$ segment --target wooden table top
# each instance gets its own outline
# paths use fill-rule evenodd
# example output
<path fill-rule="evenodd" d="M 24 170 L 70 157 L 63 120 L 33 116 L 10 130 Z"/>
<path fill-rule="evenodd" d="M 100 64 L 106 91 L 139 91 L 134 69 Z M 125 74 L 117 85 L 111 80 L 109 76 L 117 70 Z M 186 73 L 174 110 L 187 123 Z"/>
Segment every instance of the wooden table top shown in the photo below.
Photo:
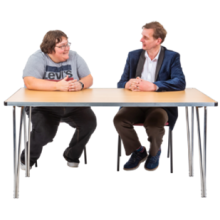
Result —
<path fill-rule="evenodd" d="M 3 103 L 8 106 L 128 106 L 132 107 L 137 106 L 147 106 L 151 107 L 156 106 L 166 107 L 181 106 L 217 106 L 218 102 L 210 98 L 198 90 L 193 88 L 188 88 L 183 91 L 155 92 L 133 92 L 125 89 L 109 88 L 98 88 L 86 89 L 81 91 L 75 92 L 47 91 L 41 91 L 29 90 L 25 88 L 21 88 Z"/>

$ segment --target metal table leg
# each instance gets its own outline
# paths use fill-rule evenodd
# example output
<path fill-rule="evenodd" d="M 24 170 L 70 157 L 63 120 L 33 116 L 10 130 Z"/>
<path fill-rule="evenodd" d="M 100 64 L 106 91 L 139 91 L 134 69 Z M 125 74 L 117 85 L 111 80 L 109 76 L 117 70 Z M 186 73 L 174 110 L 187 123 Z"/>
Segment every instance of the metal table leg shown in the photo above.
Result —
<path fill-rule="evenodd" d="M 202 155 L 201 136 L 200 135 L 200 128 L 199 111 L 197 106 L 196 108 L 197 120 L 198 134 L 199 152 L 200 162 L 200 166 L 201 184 L 201 195 L 202 197 L 206 197 L 206 150 L 207 132 L 207 107 L 204 107 L 204 139 L 203 158 Z"/>
<path fill-rule="evenodd" d="M 16 152 L 16 124 L 15 119 L 16 121 L 16 114 L 15 107 L 14 105 L 13 112 L 13 121 L 14 139 L 14 198 L 18 198 L 19 196 L 19 183 L 20 165 L 20 157 L 21 145 L 22 133 L 23 115 L 23 109 L 25 108 L 21 107 L 20 121 L 19 136 L 18 148 L 18 152 Z M 17 156 L 17 160 L 16 158 Z"/>
<path fill-rule="evenodd" d="M 207 146 L 207 107 L 204 107 L 204 141 L 203 145 L 204 143 L 203 150 L 203 161 L 204 177 L 204 188 L 205 192 L 204 197 L 206 197 L 206 164 L 207 148 L 206 150 Z"/>
<path fill-rule="evenodd" d="M 184 107 L 186 108 L 186 118 L 187 130 L 187 134 L 188 148 L 188 156 L 189 170 L 189 176 L 192 176 L 191 171 L 190 167 L 191 169 L 191 152 L 190 141 L 190 137 L 189 124 L 188 109 L 188 107 Z"/>
<path fill-rule="evenodd" d="M 194 107 L 192 107 L 192 113 L 191 130 L 191 144 L 190 141 L 190 135 L 189 122 L 188 111 L 188 107 L 184 107 L 186 108 L 186 116 L 187 132 L 188 148 L 188 152 L 189 168 L 189 176 L 192 177 L 193 175 L 193 151 L 194 135 Z"/>
<path fill-rule="evenodd" d="M 25 142 L 25 157 L 26 173 L 26 177 L 30 177 L 30 140 L 31 124 L 31 118 L 32 112 L 32 108 L 30 105 L 29 110 L 29 115 L 28 130 L 28 146 Z"/>
<path fill-rule="evenodd" d="M 27 164 L 27 156 L 28 158 L 27 153 L 28 155 L 27 148 L 27 143 L 26 128 L 26 118 L 25 111 L 23 111 L 23 115 L 24 129 L 24 142 L 25 156 L 25 164 Z M 25 176 L 28 177 L 27 170 L 26 168 L 25 172 Z"/>
<path fill-rule="evenodd" d="M 194 166 L 193 168 L 194 162 L 194 108 L 192 105 L 192 110 L 191 117 L 192 115 L 191 120 L 192 120 L 191 123 L 191 164 L 190 171 L 192 177 L 194 174 Z"/>
<path fill-rule="evenodd" d="M 14 167 L 14 198 L 17 198 L 16 189 L 17 178 L 16 169 L 17 171 L 16 167 L 17 169 L 16 156 L 16 108 L 17 107 L 13 106 L 13 161 L 14 165 L 13 163 Z"/>

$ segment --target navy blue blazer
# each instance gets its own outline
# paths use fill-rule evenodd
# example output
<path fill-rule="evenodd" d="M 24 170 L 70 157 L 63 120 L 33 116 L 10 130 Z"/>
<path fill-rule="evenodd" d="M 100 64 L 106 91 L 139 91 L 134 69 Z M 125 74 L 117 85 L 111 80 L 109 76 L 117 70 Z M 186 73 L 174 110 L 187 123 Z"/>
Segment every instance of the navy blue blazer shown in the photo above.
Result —
<path fill-rule="evenodd" d="M 155 80 L 154 84 L 160 88 L 156 92 L 169 91 L 177 91 L 184 90 L 186 85 L 185 78 L 181 67 L 180 60 L 180 55 L 176 52 L 169 50 L 161 46 L 161 49 L 157 64 L 155 76 Z M 145 56 L 144 55 L 145 51 L 141 49 L 129 52 L 124 71 L 122 75 L 120 80 L 117 85 L 118 88 L 125 88 L 125 84 L 132 78 L 136 78 L 137 76 L 141 77 L 141 73 L 142 73 L 145 60 Z M 170 128 L 173 129 L 178 116 L 178 111 L 177 107 L 162 107 L 167 112 L 169 120 L 168 120 Z"/>

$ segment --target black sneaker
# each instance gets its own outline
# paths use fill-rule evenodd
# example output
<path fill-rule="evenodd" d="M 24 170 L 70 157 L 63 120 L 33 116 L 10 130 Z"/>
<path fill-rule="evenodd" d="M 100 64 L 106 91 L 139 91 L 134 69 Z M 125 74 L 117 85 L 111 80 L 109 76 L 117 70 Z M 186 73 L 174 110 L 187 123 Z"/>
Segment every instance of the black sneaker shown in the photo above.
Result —
<path fill-rule="evenodd" d="M 80 162 L 79 159 L 75 159 L 74 161 L 70 160 L 71 159 L 66 156 L 66 153 L 67 155 L 70 150 L 70 148 L 68 148 L 64 151 L 63 156 L 67 162 L 67 165 L 72 168 L 77 168 L 78 167 Z"/>
<path fill-rule="evenodd" d="M 139 167 L 140 163 L 145 161 L 147 158 L 147 153 L 145 147 L 143 152 L 140 152 L 134 151 L 131 156 L 127 163 L 124 166 L 124 170 L 133 170 Z"/>
<path fill-rule="evenodd" d="M 21 157 L 20 159 L 20 167 L 22 170 L 26 170 L 26 166 L 24 161 L 22 161 Z M 35 163 L 35 167 L 37 167 L 37 160 L 34 164 L 30 164 L 30 170 Z"/>

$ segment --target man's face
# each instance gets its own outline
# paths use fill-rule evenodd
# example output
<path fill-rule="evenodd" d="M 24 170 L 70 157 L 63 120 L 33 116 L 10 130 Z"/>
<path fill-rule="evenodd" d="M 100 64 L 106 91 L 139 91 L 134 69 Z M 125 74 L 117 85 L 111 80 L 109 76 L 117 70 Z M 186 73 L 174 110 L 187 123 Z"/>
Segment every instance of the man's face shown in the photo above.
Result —
<path fill-rule="evenodd" d="M 70 47 L 66 45 L 68 45 L 68 40 L 64 37 L 62 37 L 62 41 L 56 44 L 56 45 L 54 49 L 55 49 L 55 52 L 52 53 L 53 56 L 57 62 L 63 62 L 67 60 L 68 58 L 69 60 L 69 53 Z M 62 47 L 63 46 L 65 47 Z"/>
<path fill-rule="evenodd" d="M 142 49 L 145 50 L 150 50 L 157 47 L 161 42 L 161 38 L 156 39 L 153 37 L 154 31 L 153 29 L 146 29 L 144 28 L 142 32 L 142 37 L 140 41 L 142 42 Z"/>

